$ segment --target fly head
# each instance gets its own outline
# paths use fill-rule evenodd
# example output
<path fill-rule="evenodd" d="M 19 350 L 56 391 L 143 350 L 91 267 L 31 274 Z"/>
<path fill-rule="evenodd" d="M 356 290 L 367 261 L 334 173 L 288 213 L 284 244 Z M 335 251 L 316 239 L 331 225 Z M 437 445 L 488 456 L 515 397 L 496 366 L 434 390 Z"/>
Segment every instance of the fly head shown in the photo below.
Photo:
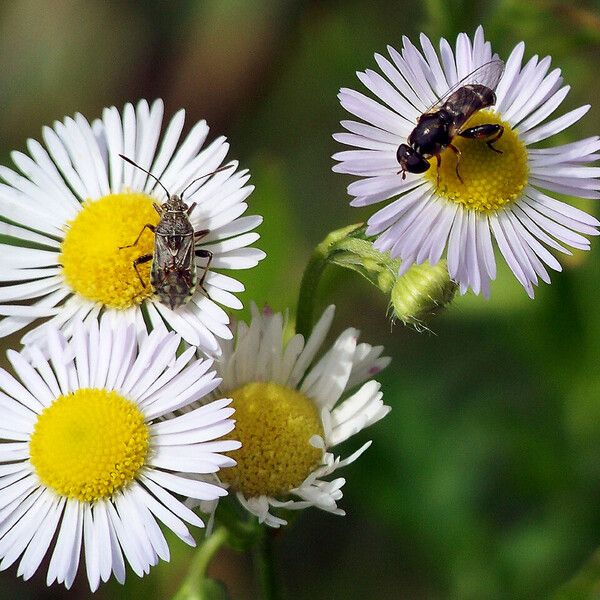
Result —
<path fill-rule="evenodd" d="M 422 155 L 406 144 L 402 144 L 398 147 L 397 154 L 397 160 L 400 165 L 402 174 L 402 179 L 406 178 L 406 172 L 415 173 L 422 173 L 428 170 L 430 166 L 430 164 Z"/>

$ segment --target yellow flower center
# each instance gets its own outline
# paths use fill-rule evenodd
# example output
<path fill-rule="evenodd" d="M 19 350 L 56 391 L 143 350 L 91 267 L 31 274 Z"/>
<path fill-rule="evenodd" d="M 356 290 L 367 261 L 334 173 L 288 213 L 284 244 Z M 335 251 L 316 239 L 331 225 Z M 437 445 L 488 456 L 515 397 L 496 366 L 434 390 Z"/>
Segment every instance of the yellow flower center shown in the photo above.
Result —
<path fill-rule="evenodd" d="M 114 308 L 124 309 L 141 302 L 153 294 L 149 279 L 151 261 L 136 266 L 145 285 L 140 282 L 133 265 L 135 259 L 153 252 L 154 235 L 148 228 L 144 231 L 136 245 L 128 248 L 120 248 L 134 243 L 145 224 L 157 225 L 159 216 L 153 207 L 151 197 L 141 193 L 110 194 L 97 200 L 86 201 L 78 215 L 71 221 L 62 244 L 60 260 L 66 282 L 79 295 L 87 299 Z"/>
<path fill-rule="evenodd" d="M 310 446 L 309 441 L 313 435 L 325 436 L 317 408 L 309 398 L 297 391 L 274 383 L 254 382 L 245 385 L 228 394 L 232 398 L 235 411 L 236 427 L 228 436 L 241 442 L 243 447 L 231 454 L 237 462 L 237 466 L 221 471 L 221 478 L 230 484 L 234 490 L 243 492 L 246 497 L 269 496 L 281 496 L 298 486 L 320 463 L 324 451 Z"/>
<path fill-rule="evenodd" d="M 499 124 L 504 126 L 504 133 L 492 146 L 502 153 L 492 151 L 484 141 L 476 140 L 455 136 L 452 143 L 460 150 L 459 172 L 463 182 L 456 176 L 457 155 L 448 147 L 442 152 L 437 193 L 441 196 L 466 208 L 481 212 L 489 212 L 497 210 L 519 198 L 527 182 L 528 176 L 527 154 L 525 146 L 516 133 L 507 122 L 502 121 L 496 114 L 486 111 L 478 111 L 463 128 L 484 124 Z M 438 172 L 435 157 L 431 161 L 432 167 L 424 175 L 436 185 Z"/>
<path fill-rule="evenodd" d="M 145 462 L 149 446 L 149 430 L 137 405 L 113 391 L 86 388 L 59 397 L 39 415 L 29 444 L 30 460 L 40 480 L 60 495 L 86 502 L 91 502 L 108 497 L 132 481 Z"/>

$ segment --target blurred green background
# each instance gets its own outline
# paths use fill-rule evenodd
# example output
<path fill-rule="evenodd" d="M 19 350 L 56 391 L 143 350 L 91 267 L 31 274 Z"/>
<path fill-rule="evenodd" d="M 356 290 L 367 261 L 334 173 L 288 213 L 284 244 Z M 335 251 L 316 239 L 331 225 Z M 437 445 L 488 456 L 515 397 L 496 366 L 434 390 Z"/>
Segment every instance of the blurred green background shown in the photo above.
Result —
<path fill-rule="evenodd" d="M 384 344 L 394 363 L 380 376 L 392 415 L 341 450 L 349 451 L 370 437 L 375 444 L 360 461 L 346 470 L 345 519 L 311 510 L 278 536 L 279 557 L 290 600 L 419 599 L 489 600 L 542 598 L 576 571 L 600 543 L 600 245 L 595 240 L 592 252 L 562 259 L 565 269 L 531 301 L 506 269 L 501 269 L 489 302 L 471 295 L 460 298 L 423 334 L 388 323 L 385 298 L 351 272 L 329 269 L 319 293 L 322 307 L 334 300 L 339 306 L 334 328 L 359 327 L 366 342 Z M 244 301 L 267 302 L 276 309 L 293 308 L 302 271 L 312 247 L 330 230 L 368 217 L 369 213 L 349 208 L 345 188 L 350 179 L 331 172 L 331 154 L 339 148 L 331 138 L 345 114 L 335 98 L 340 86 L 361 87 L 353 71 L 374 66 L 373 52 L 385 52 L 386 43 L 399 47 L 404 33 L 416 41 L 419 32 L 452 38 L 483 23 L 495 50 L 505 58 L 518 41 L 526 40 L 526 56 L 551 54 L 572 87 L 563 111 L 588 102 L 594 104 L 586 117 L 557 140 L 563 142 L 599 133 L 600 3 L 569 4 L 545 0 L 480 2 L 467 0 L 341 1 L 244 0 L 184 1 L 19 0 L 0 4 L 0 154 L 7 165 L 10 149 L 24 149 L 27 136 L 39 138 L 42 125 L 78 111 L 94 119 L 103 106 L 162 96 L 169 115 L 182 106 L 187 109 L 187 125 L 206 117 L 214 137 L 224 132 L 231 140 L 231 154 L 251 169 L 256 190 L 251 197 L 251 212 L 265 215 L 260 245 L 269 256 L 258 268 L 241 275 L 247 286 Z M 169 598 L 184 575 L 192 552 L 179 541 L 172 541 L 172 564 L 162 564 L 141 581 L 130 573 L 125 587 L 112 583 L 101 588 L 94 598 Z M 61 587 L 46 588 L 44 570 L 28 583 L 16 579 L 14 567 L 0 576 L 0 599 L 90 598 L 83 571 L 70 594 Z M 248 558 L 227 550 L 218 555 L 210 573 L 227 583 L 234 600 L 257 598 Z M 597 214 L 596 204 L 578 205 Z M 4 343 L 16 348 L 18 335 Z"/>

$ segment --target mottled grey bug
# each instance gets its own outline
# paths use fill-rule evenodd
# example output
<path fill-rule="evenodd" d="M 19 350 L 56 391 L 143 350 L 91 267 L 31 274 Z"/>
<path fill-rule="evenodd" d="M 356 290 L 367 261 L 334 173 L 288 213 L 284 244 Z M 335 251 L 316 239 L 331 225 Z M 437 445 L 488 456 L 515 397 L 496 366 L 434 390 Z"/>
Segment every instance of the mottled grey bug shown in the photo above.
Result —
<path fill-rule="evenodd" d="M 161 218 L 157 225 L 145 224 L 134 242 L 119 249 L 133 247 L 137 245 L 145 229 L 152 231 L 155 235 L 153 253 L 140 256 L 133 261 L 133 267 L 143 287 L 146 287 L 137 266 L 152 260 L 150 282 L 159 301 L 174 309 L 187 303 L 199 287 L 208 296 L 203 285 L 213 257 L 212 251 L 204 249 L 196 249 L 195 244 L 209 233 L 208 229 L 194 231 L 189 216 L 197 204 L 188 205 L 182 200 L 186 190 L 196 182 L 233 166 L 227 165 L 193 180 L 180 195 L 171 194 L 157 177 L 124 155 L 118 154 L 121 158 L 154 178 L 167 194 L 167 201 L 161 205 L 155 202 L 153 206 Z M 198 281 L 195 257 L 207 259 L 202 275 Z"/>

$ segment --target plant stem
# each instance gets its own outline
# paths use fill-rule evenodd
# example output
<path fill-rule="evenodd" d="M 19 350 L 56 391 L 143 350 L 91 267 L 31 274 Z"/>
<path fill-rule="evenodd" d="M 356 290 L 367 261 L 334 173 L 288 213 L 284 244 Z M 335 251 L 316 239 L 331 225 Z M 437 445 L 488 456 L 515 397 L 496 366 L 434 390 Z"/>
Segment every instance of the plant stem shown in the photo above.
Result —
<path fill-rule="evenodd" d="M 226 542 L 229 536 L 229 532 L 226 528 L 221 526 L 216 528 L 210 536 L 205 539 L 194 555 L 187 575 L 180 588 L 173 598 L 173 600 L 180 600 L 197 597 L 200 592 L 203 580 L 205 579 L 207 568 L 217 552 Z"/>
<path fill-rule="evenodd" d="M 318 244 L 313 252 L 306 267 L 301 281 L 296 314 L 296 332 L 302 334 L 306 340 L 312 329 L 317 287 L 328 260 L 331 251 L 337 243 L 344 239 L 351 233 L 362 227 L 362 223 L 349 226 L 330 232 L 323 241 Z"/>
<path fill-rule="evenodd" d="M 253 561 L 257 580 L 260 588 L 260 600 L 281 600 L 283 596 L 280 583 L 277 574 L 276 569 L 274 547 L 274 536 L 275 532 L 266 528 L 254 547 Z"/>
<path fill-rule="evenodd" d="M 312 329 L 314 312 L 315 308 L 316 290 L 321 276 L 327 263 L 326 257 L 319 249 L 318 245 L 309 261 L 302 277 L 297 307 L 296 322 L 296 332 L 302 334 L 306 340 Z"/>

